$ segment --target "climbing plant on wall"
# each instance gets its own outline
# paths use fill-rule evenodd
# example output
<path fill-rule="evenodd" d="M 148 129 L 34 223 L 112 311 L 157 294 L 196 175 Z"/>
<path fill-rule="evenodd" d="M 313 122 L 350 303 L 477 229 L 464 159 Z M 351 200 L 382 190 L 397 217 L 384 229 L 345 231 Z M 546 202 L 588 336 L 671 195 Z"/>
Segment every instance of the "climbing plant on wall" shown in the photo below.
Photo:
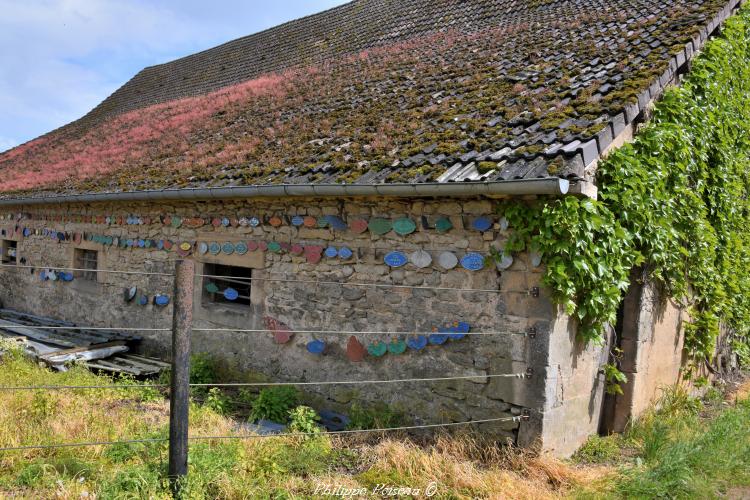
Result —
<path fill-rule="evenodd" d="M 688 307 L 691 321 L 686 330 L 686 346 L 694 355 L 711 357 L 721 324 L 735 334 L 735 341 L 746 345 L 750 326 L 750 133 L 750 8 L 745 8 L 726 23 L 721 35 L 708 43 L 680 88 L 669 89 L 655 107 L 652 120 L 640 130 L 634 142 L 621 148 L 600 163 L 597 175 L 599 201 L 570 197 L 542 200 L 527 205 L 507 204 L 500 208 L 516 230 L 507 249 L 517 251 L 529 249 L 544 253 L 546 266 L 544 283 L 552 289 L 555 299 L 580 322 L 579 334 L 588 341 L 602 341 L 605 325 L 614 322 L 633 267 L 644 263 L 652 278 L 662 283 L 672 297 Z"/>

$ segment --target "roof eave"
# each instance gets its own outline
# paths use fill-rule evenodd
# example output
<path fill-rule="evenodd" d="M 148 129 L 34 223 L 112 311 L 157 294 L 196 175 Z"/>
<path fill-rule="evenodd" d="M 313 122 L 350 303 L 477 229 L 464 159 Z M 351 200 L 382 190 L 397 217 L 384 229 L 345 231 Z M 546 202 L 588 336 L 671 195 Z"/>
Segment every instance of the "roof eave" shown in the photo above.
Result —
<path fill-rule="evenodd" d="M 33 197 L 21 197 L 0 199 L 0 206 L 66 204 L 71 203 L 169 201 L 268 198 L 305 197 L 323 198 L 328 197 L 391 197 L 404 198 L 421 197 L 512 196 L 541 195 L 562 196 L 570 193 L 570 181 L 561 178 L 551 177 L 549 178 L 510 180 L 489 182 L 424 183 L 404 183 L 365 185 L 352 184 L 262 185 L 227 187 L 176 189 L 60 195 Z"/>

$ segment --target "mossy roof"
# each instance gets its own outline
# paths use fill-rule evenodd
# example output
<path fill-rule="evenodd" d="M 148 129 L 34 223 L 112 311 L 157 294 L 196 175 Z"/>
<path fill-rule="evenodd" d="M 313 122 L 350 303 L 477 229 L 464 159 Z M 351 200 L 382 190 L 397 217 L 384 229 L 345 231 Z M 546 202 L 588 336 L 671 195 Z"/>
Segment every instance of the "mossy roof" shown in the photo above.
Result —
<path fill-rule="evenodd" d="M 197 187 L 275 184 L 487 181 L 554 176 L 577 177 L 687 61 L 738 0 L 626 0 L 356 0 L 345 5 L 158 66 L 146 68 L 80 120 L 0 155 L 1 191 L 7 196 Z"/>

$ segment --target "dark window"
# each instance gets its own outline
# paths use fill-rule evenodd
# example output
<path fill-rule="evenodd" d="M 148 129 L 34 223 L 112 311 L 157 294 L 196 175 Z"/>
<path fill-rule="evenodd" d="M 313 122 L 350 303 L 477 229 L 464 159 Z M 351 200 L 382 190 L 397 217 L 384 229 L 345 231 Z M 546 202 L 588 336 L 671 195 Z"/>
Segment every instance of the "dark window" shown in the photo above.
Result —
<path fill-rule="evenodd" d="M 230 266 L 215 264 L 204 264 L 204 274 L 209 276 L 204 277 L 203 282 L 203 294 L 204 302 L 211 303 L 224 303 L 250 306 L 251 279 L 243 280 L 243 278 L 252 278 L 252 269 L 234 266 Z"/>
<path fill-rule="evenodd" d="M 75 249 L 75 263 L 74 267 L 81 270 L 74 273 L 80 279 L 91 281 L 97 281 L 97 272 L 95 272 L 98 268 L 98 252 L 93 250 L 79 249 Z"/>
<path fill-rule="evenodd" d="M 3 264 L 13 264 L 17 263 L 17 242 L 12 240 L 2 240 L 0 247 L 0 257 Z"/>

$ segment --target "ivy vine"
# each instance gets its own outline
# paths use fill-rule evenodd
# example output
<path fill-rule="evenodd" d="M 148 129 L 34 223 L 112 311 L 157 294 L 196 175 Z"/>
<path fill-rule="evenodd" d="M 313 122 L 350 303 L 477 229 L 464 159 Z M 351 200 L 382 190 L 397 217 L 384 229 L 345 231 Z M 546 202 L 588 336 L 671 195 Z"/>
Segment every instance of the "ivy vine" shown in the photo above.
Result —
<path fill-rule="evenodd" d="M 694 355 L 711 357 L 721 327 L 732 333 L 734 346 L 747 346 L 750 327 L 750 137 L 750 7 L 728 20 L 720 36 L 708 42 L 681 86 L 667 90 L 653 112 L 653 118 L 642 128 L 633 142 L 618 149 L 599 164 L 597 179 L 599 201 L 571 196 L 554 199 L 542 199 L 526 204 L 506 203 L 499 208 L 515 229 L 505 251 L 529 250 L 543 253 L 546 266 L 543 283 L 551 289 L 554 297 L 579 323 L 579 334 L 584 340 L 602 342 L 606 325 L 613 324 L 634 267 L 644 264 L 651 278 L 663 284 L 672 298 L 687 306 L 691 320 L 686 329 L 686 346 Z"/>

